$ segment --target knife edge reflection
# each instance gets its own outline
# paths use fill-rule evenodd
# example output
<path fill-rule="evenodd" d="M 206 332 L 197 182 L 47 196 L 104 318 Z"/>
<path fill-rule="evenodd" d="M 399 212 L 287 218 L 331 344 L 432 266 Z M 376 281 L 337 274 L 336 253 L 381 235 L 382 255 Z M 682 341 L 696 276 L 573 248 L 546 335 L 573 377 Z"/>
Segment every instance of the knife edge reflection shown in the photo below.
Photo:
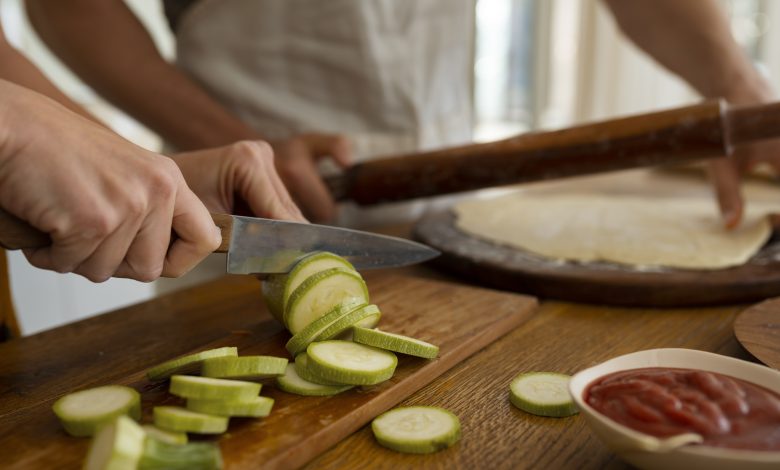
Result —
<path fill-rule="evenodd" d="M 230 246 L 228 251 L 227 272 L 234 274 L 276 274 L 289 272 L 301 256 L 317 251 L 328 251 L 347 259 L 357 270 L 399 267 L 419 263 L 433 258 L 441 254 L 436 250 L 420 243 L 396 237 L 337 227 L 237 216 L 233 216 L 233 222 Z"/>

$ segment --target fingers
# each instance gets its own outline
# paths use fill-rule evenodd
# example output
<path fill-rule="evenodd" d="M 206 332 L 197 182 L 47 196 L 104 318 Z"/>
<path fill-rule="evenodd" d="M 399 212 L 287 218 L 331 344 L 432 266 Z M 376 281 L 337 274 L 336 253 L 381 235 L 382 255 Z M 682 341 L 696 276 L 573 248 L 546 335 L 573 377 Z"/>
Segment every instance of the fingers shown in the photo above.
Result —
<path fill-rule="evenodd" d="M 319 172 L 311 149 L 307 143 L 300 139 L 294 139 L 283 143 L 275 148 L 276 153 L 275 162 L 280 175 L 295 200 L 302 209 L 307 218 L 316 222 L 329 222 L 335 217 L 336 209 L 335 203 Z"/>
<path fill-rule="evenodd" d="M 312 153 L 316 158 L 331 157 L 340 167 L 345 168 L 351 166 L 353 162 L 353 157 L 351 145 L 349 139 L 342 135 L 313 133 L 309 133 L 301 136 L 301 137 L 310 149 Z"/>
<path fill-rule="evenodd" d="M 176 238 L 167 251 L 162 271 L 162 275 L 166 277 L 178 277 L 186 273 L 216 249 L 221 243 L 221 232 L 215 225 L 208 211 L 201 201 L 191 192 L 184 182 L 184 178 L 180 176 L 178 190 L 173 208 L 172 229 L 176 233 Z"/>
<path fill-rule="evenodd" d="M 238 166 L 236 179 L 240 196 L 246 201 L 254 214 L 265 217 L 283 220 L 306 222 L 305 218 L 279 176 L 274 166 L 274 154 L 270 145 L 264 142 L 257 141 L 237 144 L 242 165 Z"/>
<path fill-rule="evenodd" d="M 740 174 L 733 160 L 727 158 L 714 161 L 710 167 L 710 175 L 715 188 L 718 202 L 725 226 L 730 229 L 736 227 L 741 220 L 743 209 L 743 201 L 740 184 Z"/>

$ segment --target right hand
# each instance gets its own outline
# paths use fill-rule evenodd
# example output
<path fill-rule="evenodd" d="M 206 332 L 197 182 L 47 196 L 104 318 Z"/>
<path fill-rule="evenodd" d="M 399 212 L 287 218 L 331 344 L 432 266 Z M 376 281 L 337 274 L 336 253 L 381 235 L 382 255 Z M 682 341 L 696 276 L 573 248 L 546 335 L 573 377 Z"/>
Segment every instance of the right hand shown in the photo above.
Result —
<path fill-rule="evenodd" d="M 352 162 L 352 153 L 349 142 L 345 136 L 329 134 L 310 133 L 299 135 L 287 140 L 271 142 L 274 152 L 277 171 L 296 202 L 300 207 L 306 217 L 314 222 L 325 223 L 333 221 L 336 214 L 336 205 L 317 168 L 317 163 L 321 158 L 330 157 L 342 168 L 350 166 Z"/>
<path fill-rule="evenodd" d="M 114 276 L 150 281 L 162 276 L 176 277 L 186 273 L 220 244 L 220 235 L 206 208 L 187 186 L 177 166 L 171 159 L 142 149 L 111 132 L 74 114 L 52 101 L 25 89 L 0 80 L 0 207 L 51 236 L 52 246 L 24 251 L 33 266 L 60 272 L 74 272 L 98 283 Z M 171 243 L 172 230 L 177 238 Z"/>

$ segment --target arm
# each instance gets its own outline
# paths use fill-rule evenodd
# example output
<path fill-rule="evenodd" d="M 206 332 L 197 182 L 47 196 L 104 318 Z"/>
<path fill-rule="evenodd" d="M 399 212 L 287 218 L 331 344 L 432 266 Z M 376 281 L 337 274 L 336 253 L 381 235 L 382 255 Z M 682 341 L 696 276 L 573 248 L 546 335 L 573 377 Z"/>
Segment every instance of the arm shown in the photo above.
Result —
<path fill-rule="evenodd" d="M 47 45 L 86 82 L 99 93 L 149 127 L 180 150 L 192 150 L 226 145 L 242 140 L 255 140 L 263 137 L 235 116 L 186 75 L 160 55 L 148 33 L 122 0 L 27 0 L 27 7 L 32 23 Z M 342 167 L 349 165 L 351 158 L 349 147 L 341 135 L 308 134 L 273 143 L 276 168 L 295 199 L 312 219 L 325 222 L 334 216 L 335 205 L 317 170 L 316 160 L 330 156 Z"/>
<path fill-rule="evenodd" d="M 4 80 L 21 85 L 53 99 L 68 109 L 84 117 L 97 122 L 88 112 L 69 98 L 57 88 L 25 57 L 9 44 L 0 25 L 0 80 Z"/>
<path fill-rule="evenodd" d="M 0 80 L 0 207 L 51 236 L 52 243 L 49 247 L 24 251 L 30 263 L 40 268 L 80 274 L 95 282 L 100 282 L 114 276 L 149 281 L 161 276 L 178 276 L 184 274 L 219 245 L 221 238 L 205 206 L 188 187 L 174 162 L 169 158 L 141 149 L 111 132 L 69 111 L 55 102 L 27 89 Z M 177 238 L 171 242 L 171 232 L 176 232 Z"/>
<path fill-rule="evenodd" d="M 665 67 L 685 80 L 704 97 L 724 97 L 731 103 L 741 105 L 755 104 L 774 100 L 775 96 L 770 86 L 751 63 L 732 36 L 727 19 L 714 0 L 681 1 L 677 0 L 605 0 L 621 29 L 635 44 Z M 740 222 L 743 207 L 739 186 L 739 173 L 760 161 L 766 161 L 780 168 L 780 145 L 776 141 L 737 149 L 734 159 L 724 159 L 712 164 L 712 176 L 718 195 L 718 200 L 727 226 L 732 227 Z"/>

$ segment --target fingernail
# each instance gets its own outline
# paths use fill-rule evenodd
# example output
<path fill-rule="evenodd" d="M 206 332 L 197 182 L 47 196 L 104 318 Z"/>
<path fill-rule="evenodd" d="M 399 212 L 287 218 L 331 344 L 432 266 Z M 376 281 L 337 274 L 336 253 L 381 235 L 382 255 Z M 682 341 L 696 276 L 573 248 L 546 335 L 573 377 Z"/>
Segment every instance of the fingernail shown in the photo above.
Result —
<path fill-rule="evenodd" d="M 220 227 L 215 225 L 215 239 L 217 243 L 217 244 L 221 245 L 222 243 L 222 231 Z"/>
<path fill-rule="evenodd" d="M 738 215 L 737 211 L 733 210 L 727 210 L 724 214 L 724 224 L 727 229 L 734 228 L 737 224 L 738 220 L 737 219 Z"/>

